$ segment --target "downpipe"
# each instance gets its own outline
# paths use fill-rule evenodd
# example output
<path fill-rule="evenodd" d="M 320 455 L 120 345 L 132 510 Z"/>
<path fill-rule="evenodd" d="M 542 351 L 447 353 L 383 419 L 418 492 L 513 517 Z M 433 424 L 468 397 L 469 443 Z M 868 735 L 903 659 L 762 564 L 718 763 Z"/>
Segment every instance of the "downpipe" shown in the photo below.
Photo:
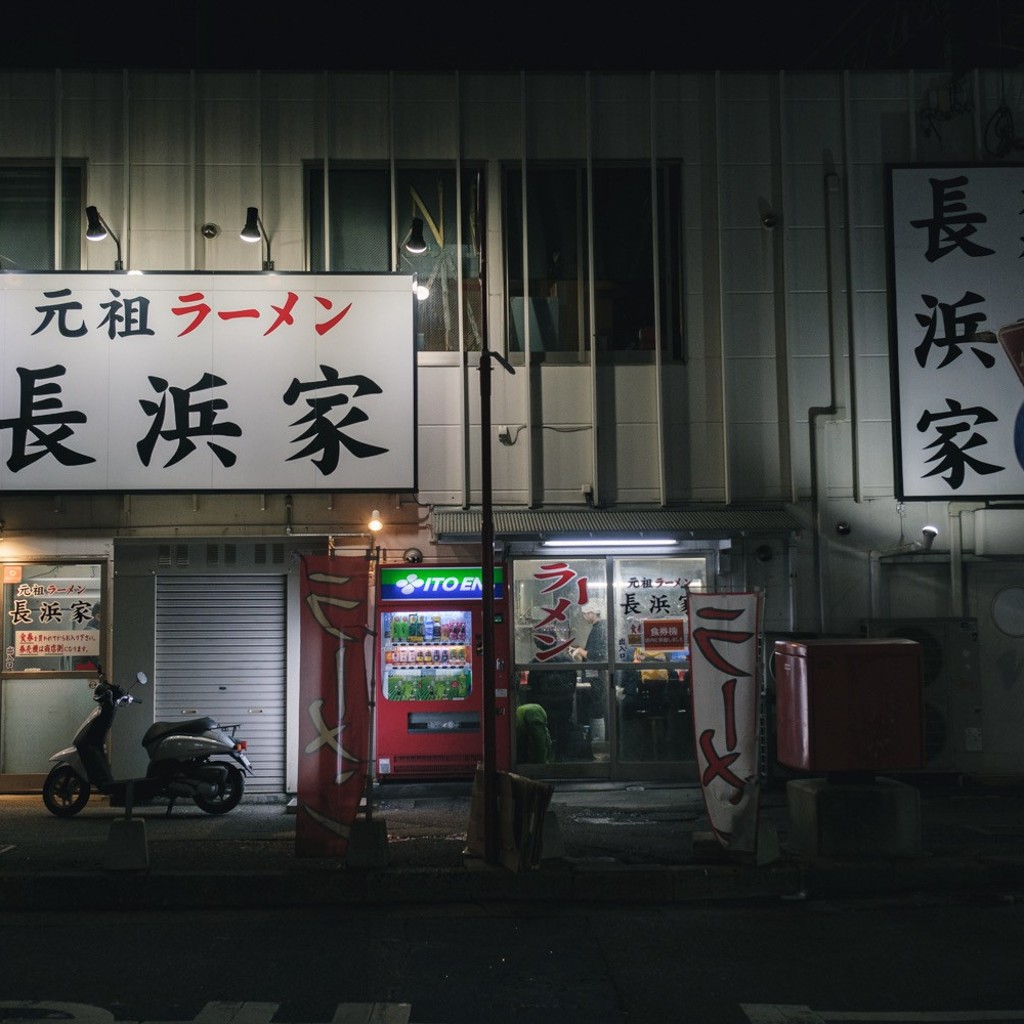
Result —
<path fill-rule="evenodd" d="M 826 274 L 828 295 L 829 401 L 828 405 L 811 407 L 808 411 L 810 477 L 813 525 L 813 563 L 818 595 L 819 630 L 826 633 L 826 584 L 824 562 L 822 555 L 822 526 L 818 450 L 818 438 L 819 420 L 825 417 L 832 418 L 839 414 L 837 374 L 836 297 L 833 277 L 834 263 L 832 250 L 835 240 L 835 217 L 833 207 L 840 189 L 839 179 L 835 172 L 830 171 L 825 174 Z"/>

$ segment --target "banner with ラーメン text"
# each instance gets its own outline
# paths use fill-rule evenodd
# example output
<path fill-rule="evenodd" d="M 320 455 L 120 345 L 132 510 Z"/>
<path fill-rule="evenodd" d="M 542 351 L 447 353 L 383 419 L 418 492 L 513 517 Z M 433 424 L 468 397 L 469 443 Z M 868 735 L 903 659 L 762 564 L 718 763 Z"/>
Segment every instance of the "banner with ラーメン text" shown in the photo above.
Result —
<path fill-rule="evenodd" d="M 709 593 L 694 590 L 689 593 L 691 683 L 698 770 L 710 826 L 725 849 L 742 853 L 756 853 L 759 809 L 758 752 L 758 692 L 757 669 L 759 644 L 760 598 L 757 593 Z"/>
<path fill-rule="evenodd" d="M 296 855 L 307 857 L 344 857 L 347 851 L 348 839 L 364 793 L 370 753 L 371 726 L 364 641 L 369 631 L 369 560 L 356 556 L 309 556 L 302 558 L 300 638 L 300 708 L 298 786 L 296 825 Z"/>
<path fill-rule="evenodd" d="M 410 275 L 321 274 L 317 273 L 0 273 L 0 489 L 6 491 L 355 490 L 416 488 L 415 300 Z"/>

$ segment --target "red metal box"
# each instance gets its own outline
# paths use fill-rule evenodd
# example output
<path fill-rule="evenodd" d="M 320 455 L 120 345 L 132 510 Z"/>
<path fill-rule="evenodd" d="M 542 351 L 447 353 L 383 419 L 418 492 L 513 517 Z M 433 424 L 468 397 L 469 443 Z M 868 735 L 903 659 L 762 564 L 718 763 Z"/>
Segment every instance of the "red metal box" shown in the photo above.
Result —
<path fill-rule="evenodd" d="M 777 758 L 782 765 L 807 772 L 875 772 L 921 769 L 924 765 L 924 733 L 922 648 L 918 642 L 902 639 L 820 639 L 799 641 L 781 640 L 775 643 Z"/>

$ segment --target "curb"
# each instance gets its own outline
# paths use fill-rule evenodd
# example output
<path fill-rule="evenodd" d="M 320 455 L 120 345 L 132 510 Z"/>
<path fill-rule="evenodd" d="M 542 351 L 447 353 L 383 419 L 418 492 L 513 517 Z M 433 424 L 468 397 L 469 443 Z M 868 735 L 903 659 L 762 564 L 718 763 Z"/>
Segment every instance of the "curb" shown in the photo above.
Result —
<path fill-rule="evenodd" d="M 765 866 L 722 864 L 663 866 L 557 863 L 517 875 L 499 867 L 470 864 L 465 868 L 346 869 L 335 862 L 292 872 L 109 872 L 11 874 L 0 876 L 0 910 L 263 908 L 309 906 L 515 902 L 666 905 L 689 902 L 729 902 L 887 896 L 919 892 L 924 893 L 1024 892 L 1024 857 L 973 859 L 942 858 L 907 861 L 781 861 Z"/>

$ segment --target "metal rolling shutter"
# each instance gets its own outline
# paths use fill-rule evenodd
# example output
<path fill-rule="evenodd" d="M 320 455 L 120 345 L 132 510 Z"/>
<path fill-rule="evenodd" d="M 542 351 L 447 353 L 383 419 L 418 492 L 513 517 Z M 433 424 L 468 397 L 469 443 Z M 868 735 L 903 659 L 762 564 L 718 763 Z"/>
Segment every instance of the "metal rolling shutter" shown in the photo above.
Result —
<path fill-rule="evenodd" d="M 154 701 L 157 721 L 209 715 L 225 724 L 241 724 L 236 736 L 246 740 L 255 775 L 247 780 L 247 792 L 280 793 L 285 790 L 286 653 L 286 581 L 283 575 L 253 575 L 245 576 L 160 576 L 157 583 Z"/>

